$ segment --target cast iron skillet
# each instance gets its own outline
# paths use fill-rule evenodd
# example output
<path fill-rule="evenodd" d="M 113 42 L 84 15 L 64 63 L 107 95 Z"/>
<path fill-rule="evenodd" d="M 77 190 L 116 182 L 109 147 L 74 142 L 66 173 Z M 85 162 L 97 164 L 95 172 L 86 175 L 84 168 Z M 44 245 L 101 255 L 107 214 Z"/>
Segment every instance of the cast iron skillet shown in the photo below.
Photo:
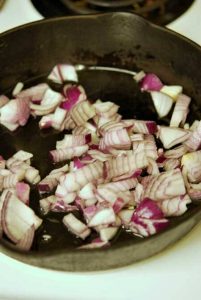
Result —
<path fill-rule="evenodd" d="M 0 93 L 8 93 L 18 81 L 26 82 L 27 86 L 43 79 L 55 64 L 68 62 L 90 66 L 102 66 L 127 69 L 128 70 L 143 70 L 156 73 L 166 84 L 179 84 L 183 86 L 185 92 L 193 98 L 191 109 L 190 122 L 194 119 L 201 119 L 200 109 L 201 105 L 201 50 L 197 45 L 182 37 L 166 29 L 158 27 L 137 16 L 127 13 L 108 13 L 110 14 L 60 18 L 41 21 L 23 26 L 0 35 Z M 172 220 L 168 229 L 161 233 L 146 239 L 135 238 L 128 234 L 122 234 L 109 249 L 89 251 L 78 251 L 75 246 L 79 244 L 78 240 L 69 241 L 69 235 L 60 225 L 53 234 L 56 242 L 45 247 L 40 241 L 41 232 L 38 233 L 38 239 L 35 243 L 32 251 L 27 254 L 16 252 L 4 240 L 0 246 L 1 252 L 20 261 L 37 266 L 59 270 L 74 271 L 90 271 L 121 267 L 154 255 L 181 238 L 197 224 L 201 217 L 201 205 L 195 203 L 189 207 L 188 212 L 182 216 Z M 134 116 L 145 119 L 156 119 L 156 116 L 150 105 L 149 95 L 142 96 L 130 75 L 109 71 L 92 71 L 86 70 L 80 73 L 80 80 L 92 100 L 98 97 L 104 100 L 111 100 L 121 105 L 121 112 L 124 116 L 129 118 Z M 7 158 L 21 148 L 35 153 L 34 163 L 40 168 L 42 175 L 48 172 L 49 164 L 47 158 L 47 151 L 54 148 L 56 139 L 60 137 L 58 133 L 52 132 L 44 134 L 38 131 L 36 123 L 30 121 L 26 128 L 22 128 L 12 134 L 1 127 L 0 132 L 0 152 Z M 33 203 L 37 197 L 36 192 L 32 192 L 31 204 L 37 212 L 38 205 Z M 52 223 L 45 219 L 45 228 L 46 232 L 51 229 Z M 62 235 L 67 237 L 62 240 Z"/>

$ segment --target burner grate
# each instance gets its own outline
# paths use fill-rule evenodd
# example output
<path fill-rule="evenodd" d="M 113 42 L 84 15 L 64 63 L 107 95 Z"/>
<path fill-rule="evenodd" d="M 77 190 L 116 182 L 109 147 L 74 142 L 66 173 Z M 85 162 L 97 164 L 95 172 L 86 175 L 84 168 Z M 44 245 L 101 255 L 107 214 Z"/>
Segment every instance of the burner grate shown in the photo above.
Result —
<path fill-rule="evenodd" d="M 67 15 L 88 14 L 96 13 L 100 12 L 123 11 L 127 11 L 135 13 L 142 16 L 155 23 L 161 25 L 165 25 L 169 23 L 184 13 L 190 6 L 193 2 L 193 0 L 32 0 L 33 4 L 40 13 L 45 17 L 63 16 Z"/>

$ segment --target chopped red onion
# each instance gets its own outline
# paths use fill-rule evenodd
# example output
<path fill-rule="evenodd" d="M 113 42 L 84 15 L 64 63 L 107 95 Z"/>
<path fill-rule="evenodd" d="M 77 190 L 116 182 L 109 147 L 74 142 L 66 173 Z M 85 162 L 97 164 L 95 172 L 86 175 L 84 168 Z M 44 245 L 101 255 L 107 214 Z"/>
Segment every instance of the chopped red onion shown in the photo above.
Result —
<path fill-rule="evenodd" d="M 125 174 L 129 172 L 133 172 L 137 170 L 138 169 L 147 167 L 148 163 L 147 157 L 145 153 L 141 152 L 137 153 L 133 153 L 132 151 L 127 154 L 128 155 L 124 155 L 114 158 L 113 158 L 105 162 L 106 173 L 106 177 L 109 181 L 110 180 L 115 177 Z"/>
<path fill-rule="evenodd" d="M 103 163 L 98 161 L 87 165 L 82 168 L 69 173 L 65 175 L 65 179 L 63 183 L 63 185 L 68 192 L 74 192 L 79 190 L 83 187 L 88 183 L 90 182 L 94 182 L 100 178 L 104 177 L 103 176 Z"/>
<path fill-rule="evenodd" d="M 32 245 L 34 238 L 35 232 L 35 228 L 33 224 L 32 226 L 29 227 L 31 228 L 28 228 L 24 235 L 16 244 L 16 248 L 23 251 L 29 251 Z"/>
<path fill-rule="evenodd" d="M 69 64 L 57 64 L 52 70 L 48 77 L 48 79 L 49 79 L 57 83 L 62 83 L 66 81 L 72 81 L 77 82 L 78 80 L 78 76 L 76 72 L 76 70 L 74 66 Z"/>
<path fill-rule="evenodd" d="M 190 133 L 190 132 L 186 130 L 181 128 L 173 127 L 159 126 L 159 130 L 158 134 L 159 138 L 163 144 L 164 148 L 168 149 L 174 146 L 184 142 L 189 139 Z"/>
<path fill-rule="evenodd" d="M 0 109 L 9 102 L 9 98 L 8 97 L 4 95 L 0 95 Z"/>
<path fill-rule="evenodd" d="M 90 243 L 80 247 L 80 249 L 91 249 L 104 247 L 109 245 L 109 241 L 115 237 L 120 227 L 138 236 L 143 237 L 152 235 L 167 227 L 169 221 L 163 217 L 179 216 L 186 212 L 188 204 L 192 201 L 201 201 L 201 195 L 201 150 L 201 121 L 196 120 L 192 125 L 185 123 L 191 98 L 182 93 L 182 86 L 165 86 L 155 74 L 146 74 L 142 72 L 135 75 L 135 80 L 140 83 L 141 89 L 150 92 L 154 106 L 160 118 L 168 115 L 174 102 L 176 101 L 169 127 L 160 125 L 153 121 L 130 119 L 122 120 L 122 116 L 118 112 L 119 106 L 111 102 L 89 101 L 83 87 L 75 83 L 78 79 L 75 67 L 67 64 L 56 65 L 49 75 L 49 79 L 60 84 L 66 81 L 75 82 L 64 85 L 62 94 L 51 89 L 47 84 L 43 83 L 21 91 L 23 85 L 18 83 L 14 91 L 15 99 L 10 100 L 5 96 L 0 96 L 0 123 L 13 131 L 19 126 L 25 126 L 31 113 L 34 117 L 42 116 L 39 124 L 40 128 L 47 128 L 51 127 L 59 131 L 72 130 L 63 136 L 61 140 L 56 142 L 56 149 L 49 152 L 53 162 L 60 162 L 66 160 L 71 160 L 68 165 L 53 170 L 41 181 L 39 171 L 31 166 L 32 153 L 20 150 L 7 160 L 0 156 L 0 189 L 1 193 L 0 202 L 0 237 L 4 233 L 15 245 L 16 249 L 27 251 L 31 249 L 36 229 L 43 223 L 28 206 L 29 202 L 30 187 L 27 183 L 38 184 L 39 193 L 52 193 L 47 197 L 39 200 L 42 215 L 50 213 L 68 213 L 63 219 L 64 225 L 75 235 L 83 240 L 93 232 L 97 234 L 96 238 Z M 80 220 L 70 212 L 79 211 Z M 158 148 L 158 143 L 162 142 L 164 147 Z"/>
<path fill-rule="evenodd" d="M 16 194 L 19 199 L 27 205 L 29 205 L 30 188 L 31 187 L 27 184 L 23 182 L 18 182 L 16 185 Z"/>
<path fill-rule="evenodd" d="M 182 158 L 181 162 L 182 166 L 184 166 L 187 172 L 187 175 L 189 182 L 193 183 L 197 183 L 201 182 L 201 150 L 199 151 L 193 152 L 185 154 Z"/>
<path fill-rule="evenodd" d="M 36 216 L 33 210 L 26 205 L 10 192 L 7 192 L 3 205 L 2 210 L 2 226 L 5 233 L 9 239 L 15 243 L 19 242 L 24 236 L 29 228 L 33 225 L 36 230 L 41 224 L 42 220 Z"/>
<path fill-rule="evenodd" d="M 24 126 L 27 122 L 30 115 L 29 101 L 22 99 L 14 99 L 16 100 L 11 100 L 1 108 L 0 113 L 0 123 L 7 127 L 12 131 L 16 129 L 19 125 L 22 126 Z"/>
<path fill-rule="evenodd" d="M 179 159 L 171 158 L 167 159 L 166 160 L 164 163 L 164 166 L 163 167 L 165 171 L 167 171 L 175 169 L 180 167 L 181 166 L 180 161 Z"/>
<path fill-rule="evenodd" d="M 61 168 L 57 169 L 55 169 L 48 174 L 43 180 L 39 182 L 38 187 L 39 192 L 42 193 L 47 193 L 53 190 L 58 184 L 61 176 L 65 174 L 68 170 L 68 165 L 66 165 Z"/>
<path fill-rule="evenodd" d="M 132 129 L 133 131 L 133 132 L 137 133 L 148 134 L 153 134 L 157 132 L 157 125 L 155 121 L 149 121 L 137 120 L 133 120 L 134 125 Z"/>
<path fill-rule="evenodd" d="M 100 225 L 108 225 L 113 223 L 114 221 L 115 223 L 115 214 L 113 209 L 109 207 L 110 208 L 105 208 L 101 209 L 95 213 L 91 219 L 88 224 L 89 227 L 94 227 Z"/>
<path fill-rule="evenodd" d="M 128 134 L 126 129 L 121 129 L 119 130 L 107 132 L 105 133 L 103 138 L 100 141 L 99 146 L 100 150 L 106 150 L 112 147 L 112 148 L 119 149 L 130 149 L 131 145 L 131 141 Z"/>
<path fill-rule="evenodd" d="M 157 202 L 157 204 L 163 212 L 164 216 L 168 217 L 173 216 L 179 216 L 183 214 L 187 211 L 187 204 L 191 203 L 191 200 L 188 194 L 180 196 L 179 196 L 169 199 L 164 200 L 159 202 Z"/>
<path fill-rule="evenodd" d="M 118 227 L 109 227 L 105 228 L 102 228 L 100 231 L 100 237 L 103 242 L 107 242 L 111 240 L 116 234 L 118 230 Z"/>
<path fill-rule="evenodd" d="M 176 170 L 172 170 L 165 172 L 163 172 L 158 175 L 151 176 L 151 180 L 150 181 L 146 187 L 144 196 L 152 199 L 155 201 L 165 200 L 166 199 L 178 196 L 183 195 L 186 193 L 185 185 L 184 184 L 184 180 L 181 173 L 180 169 L 174 169 Z"/>
<path fill-rule="evenodd" d="M 164 92 L 163 93 L 168 95 L 169 96 L 174 100 L 177 100 L 178 96 L 182 93 L 183 89 L 182 86 L 174 85 L 169 86 L 165 85 L 161 88 L 160 92 Z"/>
<path fill-rule="evenodd" d="M 186 124 L 185 123 L 188 112 L 188 108 L 191 100 L 191 98 L 183 94 L 182 94 L 180 95 L 179 95 L 175 105 L 174 109 L 170 122 L 170 126 L 173 127 L 177 127 L 181 124 L 182 125 Z"/>
<path fill-rule="evenodd" d="M 119 106 L 111 102 L 102 102 L 99 100 L 100 101 L 96 101 L 93 105 L 95 108 L 96 114 L 102 117 L 106 118 L 110 118 L 114 116 L 117 112 L 119 108 Z"/>
<path fill-rule="evenodd" d="M 152 200 L 148 198 L 145 198 L 139 205 L 134 212 L 131 219 L 131 223 L 129 225 L 129 229 L 131 229 L 134 234 L 138 234 L 142 236 L 147 236 L 152 235 L 166 228 L 169 222 L 168 220 L 164 218 L 164 214 L 163 213 L 156 203 Z"/>
<path fill-rule="evenodd" d="M 15 96 L 18 98 L 27 99 L 32 102 L 36 104 L 40 104 L 45 93 L 48 88 L 48 85 L 46 83 L 43 83 L 39 84 L 30 88 L 21 91 Z"/>
<path fill-rule="evenodd" d="M 46 215 L 51 209 L 52 204 L 56 202 L 56 197 L 55 195 L 51 195 L 51 196 L 44 198 L 40 200 L 39 201 L 41 212 L 44 215 Z"/>
<path fill-rule="evenodd" d="M 194 131 L 192 132 L 188 138 L 184 143 L 184 144 L 189 150 L 190 151 L 195 151 L 200 149 L 201 145 L 201 121 L 199 121 L 199 123 Z"/>
<path fill-rule="evenodd" d="M 68 228 L 68 230 L 77 236 L 83 239 L 84 239 L 90 234 L 91 230 L 82 222 L 78 219 L 71 213 L 70 213 L 64 217 L 63 220 L 64 225 Z"/>
<path fill-rule="evenodd" d="M 82 86 L 68 85 L 70 84 L 66 85 L 65 85 L 63 89 L 63 92 L 65 99 L 61 104 L 61 107 L 66 110 L 69 111 L 78 103 L 87 99 L 85 92 Z"/>
<path fill-rule="evenodd" d="M 56 149 L 64 149 L 73 147 L 82 146 L 91 142 L 91 134 L 82 134 L 78 135 L 66 134 L 63 139 L 64 140 L 58 141 L 57 141 L 56 145 Z"/>
<path fill-rule="evenodd" d="M 72 108 L 71 112 L 71 116 L 74 121 L 75 122 L 77 126 L 81 126 L 85 124 L 87 121 L 95 116 L 95 110 L 93 106 L 87 101 L 84 101 L 77 104 L 77 105 Z"/>
<path fill-rule="evenodd" d="M 83 146 L 71 147 L 63 149 L 53 150 L 49 152 L 52 161 L 55 162 L 59 162 L 71 159 L 75 157 L 79 157 L 83 155 L 83 154 L 87 152 L 88 148 L 89 148 L 88 145 L 81 145 Z"/>
<path fill-rule="evenodd" d="M 153 102 L 154 106 L 159 117 L 162 118 L 166 116 L 167 116 L 171 109 L 173 103 L 173 99 L 167 95 L 161 92 L 156 91 L 152 91 L 151 94 L 151 95 Z"/>
<path fill-rule="evenodd" d="M 141 90 L 144 91 L 160 91 L 163 86 L 163 85 L 160 79 L 156 75 L 152 73 L 149 73 L 147 74 L 143 77 L 141 83 L 140 81 Z"/>
<path fill-rule="evenodd" d="M 22 90 L 24 86 L 25 85 L 21 82 L 18 82 L 14 88 L 12 92 L 12 96 L 14 97 L 18 95 L 16 94 L 19 94 Z"/>

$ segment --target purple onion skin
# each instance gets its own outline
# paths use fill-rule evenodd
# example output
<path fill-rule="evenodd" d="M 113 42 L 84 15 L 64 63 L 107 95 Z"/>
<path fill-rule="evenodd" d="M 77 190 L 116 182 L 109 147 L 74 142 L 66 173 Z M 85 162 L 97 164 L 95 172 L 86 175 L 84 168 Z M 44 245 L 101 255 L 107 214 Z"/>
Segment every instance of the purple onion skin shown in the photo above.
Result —
<path fill-rule="evenodd" d="M 146 121 L 146 124 L 149 134 L 155 134 L 156 133 L 158 129 L 157 128 L 157 124 L 153 121 Z"/>
<path fill-rule="evenodd" d="M 140 84 L 141 89 L 147 91 L 160 91 L 163 86 L 162 82 L 161 81 L 155 74 L 151 73 L 150 73 L 146 75 L 142 80 Z"/>
<path fill-rule="evenodd" d="M 160 219 L 164 218 L 164 214 L 163 213 L 156 203 L 152 199 L 148 198 L 144 198 L 140 203 L 138 207 L 136 209 L 134 213 L 135 216 L 135 214 L 138 216 L 143 218 L 152 219 L 157 220 L 155 219 Z"/>
<path fill-rule="evenodd" d="M 50 188 L 48 184 L 44 184 L 40 183 L 42 184 L 38 184 L 38 188 L 39 192 L 48 192 L 46 193 L 50 192 Z"/>
<path fill-rule="evenodd" d="M 77 86 L 74 86 L 70 87 L 65 90 L 65 86 L 64 89 L 64 95 L 67 99 L 66 101 L 62 102 L 60 107 L 66 110 L 70 111 L 77 102 L 79 99 L 79 97 L 81 93 L 78 87 Z"/>
<path fill-rule="evenodd" d="M 90 143 L 91 141 L 91 134 L 87 134 L 85 137 L 85 140 L 86 144 Z"/>
<path fill-rule="evenodd" d="M 91 146 L 90 144 L 90 150 L 99 150 L 99 145 L 92 144 Z"/>
<path fill-rule="evenodd" d="M 83 164 L 79 158 L 75 157 L 73 161 L 74 167 L 78 169 L 80 169 L 86 165 L 84 164 Z"/>
<path fill-rule="evenodd" d="M 154 226 L 156 230 L 156 233 L 161 231 L 167 228 L 169 224 L 169 220 L 165 219 L 164 218 L 164 222 L 158 222 L 157 224 L 157 220 L 155 223 L 154 221 Z"/>
<path fill-rule="evenodd" d="M 164 156 L 162 155 L 158 157 L 156 161 L 158 163 L 164 163 L 162 162 L 166 161 L 167 158 Z"/>

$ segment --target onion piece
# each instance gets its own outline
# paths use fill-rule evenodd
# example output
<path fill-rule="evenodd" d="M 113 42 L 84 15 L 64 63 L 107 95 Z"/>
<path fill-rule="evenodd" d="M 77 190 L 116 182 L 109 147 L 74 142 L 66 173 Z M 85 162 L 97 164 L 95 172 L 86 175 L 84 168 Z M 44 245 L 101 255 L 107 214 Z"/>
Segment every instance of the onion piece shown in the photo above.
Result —
<path fill-rule="evenodd" d="M 21 82 L 18 82 L 15 86 L 12 92 L 12 96 L 14 97 L 18 94 L 20 93 L 24 86 L 25 85 Z"/>
<path fill-rule="evenodd" d="M 88 152 L 87 152 L 93 159 L 104 162 L 111 158 L 112 156 L 112 154 L 108 153 L 104 153 L 103 151 L 95 150 L 88 150 Z"/>
<path fill-rule="evenodd" d="M 81 134 L 79 135 L 65 134 L 63 140 L 59 141 L 56 142 L 56 149 L 64 149 L 72 147 L 82 146 L 91 142 L 91 134 Z"/>
<path fill-rule="evenodd" d="M 70 113 L 67 113 L 66 117 L 63 123 L 63 128 L 67 130 L 71 130 L 75 128 L 76 126 L 75 122 L 73 120 L 71 117 Z"/>
<path fill-rule="evenodd" d="M 0 170 L 1 170 L 5 169 L 6 163 L 6 162 L 2 156 L 0 156 Z"/>
<path fill-rule="evenodd" d="M 48 85 L 45 83 L 40 83 L 40 84 L 33 86 L 27 89 L 23 90 L 18 93 L 17 93 L 16 97 L 19 98 L 26 99 L 36 104 L 40 104 L 41 101 L 45 93 L 48 88 Z"/>
<path fill-rule="evenodd" d="M 184 144 L 188 149 L 190 151 L 195 151 L 200 149 L 201 145 L 201 122 L 200 120 L 195 130 L 191 133 L 189 137 L 184 143 Z"/>
<path fill-rule="evenodd" d="M 30 105 L 30 109 L 33 111 L 34 115 L 41 116 L 46 115 L 53 112 L 56 108 L 61 102 L 63 97 L 62 96 L 60 93 L 56 92 L 49 88 L 45 91 L 42 100 L 40 104 L 35 104 L 31 103 Z"/>
<path fill-rule="evenodd" d="M 141 83 L 140 81 L 140 86 L 142 91 L 160 91 L 163 86 L 162 82 L 161 81 L 157 75 L 152 73 L 149 73 L 147 74 L 143 77 Z"/>
<path fill-rule="evenodd" d="M 52 204 L 50 210 L 54 212 L 70 212 L 78 210 L 77 206 L 68 204 L 66 200 L 65 198 L 65 200 L 61 199 L 57 199 L 57 201 Z"/>
<path fill-rule="evenodd" d="M 29 227 L 31 228 L 28 228 L 21 240 L 18 241 L 16 245 L 16 248 L 23 251 L 29 251 L 33 243 L 35 231 L 35 228 L 33 224 L 32 226 Z"/>
<path fill-rule="evenodd" d="M 163 155 L 164 155 L 164 158 L 180 158 L 187 152 L 187 148 L 183 145 L 179 145 L 181 146 L 178 146 L 170 150 L 165 151 Z"/>
<path fill-rule="evenodd" d="M 63 94 L 65 98 L 65 99 L 61 104 L 60 106 L 64 109 L 68 111 L 69 111 L 78 103 L 87 99 L 86 94 L 82 86 L 79 86 L 68 84 L 69 85 L 65 85 L 63 89 Z"/>
<path fill-rule="evenodd" d="M 79 191 L 78 196 L 83 199 L 85 200 L 90 199 L 95 197 L 95 193 L 94 193 L 96 188 L 94 184 L 90 182 L 90 183 L 87 184 Z"/>
<path fill-rule="evenodd" d="M 179 96 L 182 92 L 183 90 L 182 86 L 176 85 L 168 85 L 170 86 L 165 85 L 161 88 L 160 92 L 161 92 L 168 95 L 169 96 L 174 100 L 176 101 Z"/>
<path fill-rule="evenodd" d="M 26 205 L 10 192 L 7 192 L 3 205 L 2 210 L 2 223 L 3 229 L 5 233 L 8 237 L 10 239 L 15 243 L 16 243 L 23 239 L 24 236 L 27 231 L 30 227 L 30 226 L 34 225 L 35 230 L 36 229 L 41 225 L 42 221 L 41 219 L 36 216 L 33 210 Z"/>
<path fill-rule="evenodd" d="M 40 208 L 42 215 L 46 215 L 51 209 L 52 204 L 56 202 L 56 196 L 54 195 L 52 195 L 46 198 L 42 198 L 44 199 L 39 200 Z"/>
<path fill-rule="evenodd" d="M 12 131 L 16 129 L 19 125 L 22 126 L 24 126 L 27 122 L 30 115 L 29 101 L 22 99 L 14 99 L 16 100 L 11 100 L 1 108 L 0 113 L 0 123 L 7 127 Z M 5 125 L 7 124 L 8 126 Z"/>
<path fill-rule="evenodd" d="M 33 156 L 33 154 L 29 152 L 22 150 L 20 150 L 14 154 L 13 157 L 14 159 L 22 161 L 27 161 L 27 160 L 32 158 Z"/>
<path fill-rule="evenodd" d="M 168 149 L 180 143 L 187 141 L 190 135 L 190 132 L 184 129 L 173 127 L 159 126 L 158 136 L 161 141 L 163 144 L 164 148 Z"/>
<path fill-rule="evenodd" d="M 114 103 L 110 102 L 103 102 L 99 100 L 100 101 L 96 101 L 93 105 L 95 108 L 96 114 L 105 118 L 110 118 L 116 114 L 119 108 L 119 106 Z"/>
<path fill-rule="evenodd" d="M 0 109 L 9 102 L 9 98 L 5 95 L 0 95 Z"/>
<path fill-rule="evenodd" d="M 103 242 L 107 242 L 114 238 L 114 237 L 116 234 L 119 228 L 117 227 L 108 227 L 106 228 L 102 228 L 100 231 L 100 237 Z"/>
<path fill-rule="evenodd" d="M 131 221 L 132 215 L 133 217 L 134 209 L 122 209 L 118 214 L 118 215 L 120 218 L 123 224 L 127 226 Z"/>
<path fill-rule="evenodd" d="M 144 168 L 148 166 L 148 162 L 146 154 L 144 152 L 134 153 L 130 152 L 126 155 L 124 155 L 113 158 L 105 162 L 105 178 L 106 180 L 110 180 L 115 177 L 131 172 L 133 172 L 141 168 Z"/>
<path fill-rule="evenodd" d="M 41 179 L 39 173 L 39 171 L 33 167 L 29 167 L 29 169 L 28 167 L 25 173 L 25 180 L 32 184 L 37 184 Z"/>
<path fill-rule="evenodd" d="M 166 218 L 165 220 L 163 213 L 154 201 L 148 198 L 145 198 L 139 205 L 134 212 L 129 225 L 129 229 L 131 229 L 134 234 L 138 234 L 146 237 L 154 234 L 166 228 L 169 222 Z"/>
<path fill-rule="evenodd" d="M 58 184 L 61 176 L 65 174 L 68 170 L 68 165 L 66 165 L 61 168 L 52 170 L 43 180 L 39 182 L 38 187 L 39 192 L 42 193 L 47 193 L 53 190 Z"/>
<path fill-rule="evenodd" d="M 136 82 L 140 82 L 146 75 L 144 71 L 142 69 L 141 71 L 135 74 L 133 78 Z"/>
<path fill-rule="evenodd" d="M 163 172 L 158 175 L 150 176 L 150 181 L 145 188 L 145 190 L 144 197 L 148 197 L 154 200 L 154 201 L 158 201 L 167 199 L 186 194 L 186 191 L 183 177 L 179 168 L 174 170 L 172 170 L 165 172 Z M 143 185 L 143 180 L 142 183 Z"/>
<path fill-rule="evenodd" d="M 191 98 L 183 94 L 182 94 L 180 95 L 179 95 L 175 105 L 174 109 L 170 122 L 170 126 L 173 127 L 177 127 L 181 124 L 182 125 L 186 124 L 185 123 L 188 112 L 188 108 L 191 100 Z"/>
<path fill-rule="evenodd" d="M 168 217 L 175 216 L 179 216 L 183 214 L 187 211 L 187 204 L 191 203 L 191 200 L 188 194 L 180 196 L 179 196 L 169 199 L 164 200 L 159 202 L 157 202 L 157 204 L 163 212 L 164 216 Z"/>
<path fill-rule="evenodd" d="M 103 178 L 103 163 L 98 161 L 95 162 L 90 164 L 89 164 L 73 172 L 71 172 L 65 175 L 65 178 L 62 184 L 68 192 L 75 192 L 79 190 L 83 187 L 88 183 L 97 181 L 99 178 Z"/>
<path fill-rule="evenodd" d="M 171 158 L 170 159 L 166 159 L 166 161 L 164 163 L 164 167 L 163 167 L 165 171 L 167 171 L 175 169 L 180 167 L 181 165 L 180 161 L 179 159 Z"/>
<path fill-rule="evenodd" d="M 134 125 L 132 129 L 134 133 L 151 134 L 153 134 L 157 132 L 157 126 L 155 121 L 151 121 L 135 120 L 134 118 L 133 123 Z"/>
<path fill-rule="evenodd" d="M 71 213 L 70 213 L 64 217 L 63 220 L 64 225 L 68 228 L 68 230 L 77 236 L 83 239 L 85 239 L 91 232 L 87 225 L 86 225 L 78 219 Z"/>
<path fill-rule="evenodd" d="M 196 183 L 201 182 L 201 150 L 199 151 L 188 153 L 184 155 L 183 156 L 181 160 L 181 165 L 184 166 L 187 172 L 187 176 L 189 181 L 192 183 Z"/>
<path fill-rule="evenodd" d="M 111 147 L 117 149 L 130 149 L 131 145 L 131 141 L 128 134 L 126 129 L 122 129 L 114 131 L 106 132 L 101 140 L 100 139 L 99 148 L 101 150 L 105 150 Z"/>
<path fill-rule="evenodd" d="M 84 101 L 77 104 L 77 105 L 72 108 L 71 112 L 71 116 L 73 120 L 76 124 L 77 126 L 81 126 L 85 124 L 87 121 L 95 116 L 95 110 L 93 106 L 87 101 Z"/>
<path fill-rule="evenodd" d="M 48 77 L 48 79 L 54 81 L 52 82 L 60 83 L 60 84 L 64 82 L 65 81 L 72 81 L 77 82 L 78 80 L 78 76 L 76 70 L 74 66 L 69 64 L 59 64 L 55 66 L 54 67 Z"/>
<path fill-rule="evenodd" d="M 71 159 L 75 157 L 79 157 L 86 153 L 89 147 L 88 145 L 83 145 L 81 146 L 74 147 L 64 148 L 66 149 L 51 150 L 49 153 L 52 161 L 55 162 L 59 162 Z"/>
<path fill-rule="evenodd" d="M 27 205 L 29 205 L 30 190 L 30 186 L 27 184 L 23 182 L 18 182 L 16 185 L 16 195 L 19 199 L 20 200 Z"/>
<path fill-rule="evenodd" d="M 136 187 L 137 183 L 137 179 L 135 178 L 130 178 L 128 179 L 122 180 L 114 182 L 111 182 L 99 185 L 98 187 L 103 188 L 107 188 L 115 192 L 122 192 L 127 191 Z"/>
<path fill-rule="evenodd" d="M 171 109 L 173 103 L 173 99 L 167 95 L 161 92 L 156 91 L 152 91 L 151 94 L 151 95 L 153 102 L 154 106 L 159 117 L 162 118 L 166 116 L 167 116 Z"/>
<path fill-rule="evenodd" d="M 159 170 L 158 166 L 155 160 L 149 157 L 148 160 L 148 162 L 147 173 L 152 175 L 156 175 L 160 173 Z"/>
<path fill-rule="evenodd" d="M 139 153 L 144 152 L 148 158 L 153 158 L 151 159 L 156 160 L 158 158 L 157 147 L 155 141 L 153 137 L 149 135 L 148 137 L 147 135 L 143 141 L 133 142 L 133 151 L 135 154 Z"/>
<path fill-rule="evenodd" d="M 101 225 L 109 225 L 115 222 L 115 214 L 112 208 L 108 207 L 110 208 L 105 208 L 101 209 L 95 213 L 91 219 L 88 224 L 89 227 L 93 227 Z"/>

